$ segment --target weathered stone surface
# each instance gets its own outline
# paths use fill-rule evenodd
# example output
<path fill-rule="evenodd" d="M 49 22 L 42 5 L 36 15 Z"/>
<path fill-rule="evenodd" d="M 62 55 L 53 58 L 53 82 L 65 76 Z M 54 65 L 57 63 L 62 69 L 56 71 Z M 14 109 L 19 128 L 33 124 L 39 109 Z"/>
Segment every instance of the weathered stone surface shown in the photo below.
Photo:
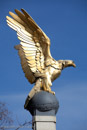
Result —
<path fill-rule="evenodd" d="M 57 99 L 56 100 L 56 96 L 50 93 L 43 91 L 39 91 L 41 92 L 36 93 L 31 100 L 28 101 L 28 97 L 27 100 L 27 105 L 25 104 L 26 107 L 25 108 L 26 110 L 27 108 L 28 112 L 29 110 L 32 115 L 37 115 L 35 114 L 39 115 L 43 115 L 42 114 L 43 111 L 45 115 L 55 115 L 56 114 L 59 107 L 59 103 Z"/>

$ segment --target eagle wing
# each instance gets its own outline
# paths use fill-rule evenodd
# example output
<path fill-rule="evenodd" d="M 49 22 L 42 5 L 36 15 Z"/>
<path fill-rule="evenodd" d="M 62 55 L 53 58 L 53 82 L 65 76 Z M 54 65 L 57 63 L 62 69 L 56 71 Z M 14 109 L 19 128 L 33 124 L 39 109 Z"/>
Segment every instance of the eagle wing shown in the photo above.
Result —
<path fill-rule="evenodd" d="M 44 69 L 45 69 L 45 63 L 49 57 L 50 58 L 51 58 L 50 49 L 50 40 L 37 24 L 35 22 L 27 12 L 23 9 L 21 9 L 22 13 L 18 10 L 17 9 L 15 10 L 16 14 L 9 12 L 9 14 L 13 17 L 11 18 L 8 16 L 6 16 L 7 20 L 7 24 L 13 29 L 17 32 L 18 39 L 20 40 L 20 44 L 15 46 L 15 47 L 18 51 L 19 56 L 20 56 L 22 68 L 25 74 L 25 76 L 31 84 L 35 82 L 38 75 L 42 74 Z"/>

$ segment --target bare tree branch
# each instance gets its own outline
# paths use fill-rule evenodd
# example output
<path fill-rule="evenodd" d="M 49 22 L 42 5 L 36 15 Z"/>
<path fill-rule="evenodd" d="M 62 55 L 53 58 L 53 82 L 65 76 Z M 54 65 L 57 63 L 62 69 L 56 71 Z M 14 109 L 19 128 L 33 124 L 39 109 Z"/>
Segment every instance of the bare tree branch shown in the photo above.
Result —
<path fill-rule="evenodd" d="M 10 116 L 11 113 L 10 113 L 6 107 L 6 104 L 1 102 L 0 103 L 0 129 L 4 130 L 5 129 L 1 126 L 8 125 L 9 125 L 13 123 L 13 121 Z"/>
<path fill-rule="evenodd" d="M 23 124 L 19 125 L 20 126 L 15 129 L 16 130 L 17 130 L 23 127 L 27 127 L 25 126 L 33 124 L 32 123 L 32 121 L 26 122 L 26 120 Z"/>
<path fill-rule="evenodd" d="M 4 130 L 9 129 L 19 130 L 21 128 L 32 128 L 32 120 L 30 121 L 25 121 L 23 124 L 18 121 L 18 120 L 17 118 L 18 126 L 13 125 L 12 127 L 12 125 L 13 121 L 10 116 L 11 113 L 9 112 L 7 108 L 5 103 L 1 102 L 0 103 L 0 130 Z M 31 125 L 31 127 L 28 126 Z"/>

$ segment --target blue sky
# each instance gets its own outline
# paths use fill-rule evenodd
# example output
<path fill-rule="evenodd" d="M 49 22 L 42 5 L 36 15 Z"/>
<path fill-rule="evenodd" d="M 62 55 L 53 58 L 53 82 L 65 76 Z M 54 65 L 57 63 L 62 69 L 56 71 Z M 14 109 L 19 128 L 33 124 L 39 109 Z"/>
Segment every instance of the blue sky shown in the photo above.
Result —
<path fill-rule="evenodd" d="M 77 66 L 76 68 L 67 68 L 63 70 L 61 75 L 59 79 L 55 80 L 53 84 L 52 90 L 56 92 L 56 96 L 59 101 L 60 105 L 59 112 L 58 110 L 57 117 L 57 129 L 66 130 L 78 130 L 76 129 L 82 130 L 86 130 L 87 128 L 87 0 L 42 0 L 44 1 L 38 0 L 24 0 L 26 1 L 20 0 L 22 1 L 14 0 L 16 1 L 10 0 L 4 0 L 0 2 L 0 57 L 0 101 L 6 102 L 10 111 L 12 111 L 12 116 L 16 121 L 16 116 L 20 122 L 24 122 L 26 120 L 31 120 L 31 116 L 23 107 L 26 98 L 33 85 L 30 85 L 25 77 L 20 64 L 20 60 L 16 50 L 14 49 L 14 45 L 19 44 L 19 40 L 17 39 L 16 32 L 9 28 L 6 23 L 6 15 L 10 15 L 7 13 L 10 11 L 14 12 L 14 9 L 19 9 L 24 8 L 34 19 L 51 40 L 51 53 L 53 57 L 57 60 L 62 59 L 73 59 Z M 14 122 L 17 123 L 17 121 Z"/>

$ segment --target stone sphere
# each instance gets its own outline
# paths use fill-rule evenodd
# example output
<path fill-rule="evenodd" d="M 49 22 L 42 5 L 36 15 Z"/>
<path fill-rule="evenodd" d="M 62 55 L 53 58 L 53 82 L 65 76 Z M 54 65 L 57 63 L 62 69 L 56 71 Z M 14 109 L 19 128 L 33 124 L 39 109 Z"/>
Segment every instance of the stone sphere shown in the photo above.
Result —
<path fill-rule="evenodd" d="M 56 114 L 59 107 L 59 103 L 55 95 L 52 94 L 45 91 L 41 91 L 41 92 L 36 93 L 32 99 L 30 100 L 26 109 L 29 110 L 32 115 L 33 115 L 34 111 L 37 110 L 40 112 L 45 112 L 53 110 L 55 113 Z"/>

